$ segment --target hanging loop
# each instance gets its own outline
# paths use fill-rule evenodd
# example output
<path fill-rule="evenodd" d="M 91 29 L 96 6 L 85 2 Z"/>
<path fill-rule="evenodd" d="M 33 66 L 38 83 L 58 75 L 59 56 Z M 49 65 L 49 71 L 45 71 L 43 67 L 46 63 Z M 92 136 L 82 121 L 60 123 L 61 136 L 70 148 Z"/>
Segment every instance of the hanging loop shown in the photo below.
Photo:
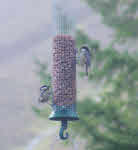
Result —
<path fill-rule="evenodd" d="M 64 132 L 67 128 L 67 120 L 62 120 L 61 123 L 61 128 L 59 133 L 60 139 L 64 140 L 68 139 L 69 136 L 67 132 L 66 131 L 66 135 L 64 137 Z"/>

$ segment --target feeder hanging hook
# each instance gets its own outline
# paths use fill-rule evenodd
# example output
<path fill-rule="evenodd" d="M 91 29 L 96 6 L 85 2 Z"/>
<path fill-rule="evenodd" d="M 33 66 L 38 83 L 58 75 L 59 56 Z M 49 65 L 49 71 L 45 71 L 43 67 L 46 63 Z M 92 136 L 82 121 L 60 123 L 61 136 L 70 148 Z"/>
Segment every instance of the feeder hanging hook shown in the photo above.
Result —
<path fill-rule="evenodd" d="M 66 136 L 64 136 L 64 132 L 67 128 L 67 120 L 62 120 L 61 123 L 61 128 L 59 133 L 60 139 L 64 140 L 68 139 L 69 136 L 67 132 L 66 131 Z"/>

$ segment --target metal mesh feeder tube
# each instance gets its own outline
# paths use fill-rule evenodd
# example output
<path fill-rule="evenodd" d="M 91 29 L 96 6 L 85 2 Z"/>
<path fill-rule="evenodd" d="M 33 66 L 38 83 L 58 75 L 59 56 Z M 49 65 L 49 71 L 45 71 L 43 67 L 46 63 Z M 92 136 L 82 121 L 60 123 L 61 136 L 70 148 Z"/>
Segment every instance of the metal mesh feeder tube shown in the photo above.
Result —
<path fill-rule="evenodd" d="M 69 138 L 67 133 L 64 137 L 64 132 L 67 128 L 67 122 L 70 121 L 74 121 L 79 119 L 77 114 L 76 111 L 76 56 L 75 41 L 73 38 L 75 26 L 74 25 L 76 19 L 74 17 L 71 12 L 72 8 L 72 3 L 68 0 L 66 1 L 66 8 L 64 4 L 65 2 L 64 0 L 52 0 L 53 18 L 53 28 L 54 33 L 53 36 L 53 52 L 52 50 L 53 55 L 52 76 L 52 107 L 53 111 L 49 117 L 50 120 L 61 121 L 61 128 L 59 134 L 59 135 L 61 139 L 65 139 Z"/>

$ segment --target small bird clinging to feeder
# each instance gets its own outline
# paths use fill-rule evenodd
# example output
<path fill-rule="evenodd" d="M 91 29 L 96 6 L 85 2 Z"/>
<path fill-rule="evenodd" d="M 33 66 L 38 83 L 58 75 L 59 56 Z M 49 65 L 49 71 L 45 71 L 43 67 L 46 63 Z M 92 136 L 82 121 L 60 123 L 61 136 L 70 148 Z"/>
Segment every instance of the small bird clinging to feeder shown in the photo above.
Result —
<path fill-rule="evenodd" d="M 80 49 L 80 55 L 79 59 L 80 63 L 81 66 L 85 66 L 85 70 L 87 77 L 88 75 L 88 69 L 90 68 L 91 64 L 91 56 L 92 58 L 91 53 L 88 47 L 89 46 L 82 46 Z"/>
<path fill-rule="evenodd" d="M 45 85 L 41 87 L 40 88 L 40 92 L 41 92 L 40 96 L 38 100 L 40 103 L 48 103 L 49 105 L 48 101 L 49 103 L 50 97 L 52 94 L 52 92 L 50 86 Z M 50 103 L 50 105 L 51 105 L 51 104 Z"/>

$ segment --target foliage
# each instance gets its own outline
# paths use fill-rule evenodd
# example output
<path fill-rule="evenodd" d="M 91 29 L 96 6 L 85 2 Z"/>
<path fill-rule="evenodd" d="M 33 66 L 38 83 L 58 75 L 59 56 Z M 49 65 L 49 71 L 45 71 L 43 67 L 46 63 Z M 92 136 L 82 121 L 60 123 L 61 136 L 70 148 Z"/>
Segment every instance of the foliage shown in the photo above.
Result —
<path fill-rule="evenodd" d="M 116 50 L 111 47 L 96 52 L 94 56 L 93 63 L 95 64 L 89 76 L 89 79 L 92 84 L 95 82 L 99 82 L 100 87 L 103 80 L 104 82 L 102 92 L 98 95 L 102 101 L 96 102 L 93 97 L 84 99 L 83 101 L 79 102 L 79 109 L 81 120 L 74 126 L 76 133 L 80 133 L 82 137 L 84 137 L 87 139 L 88 149 L 98 150 L 107 149 L 120 150 L 124 149 L 133 150 L 138 149 L 137 141 L 138 139 L 138 123 L 137 116 L 138 96 L 137 92 L 138 88 L 138 70 L 137 68 L 138 62 L 137 58 L 138 54 L 130 54 L 126 51 L 122 53 L 117 52 Z M 138 22 L 137 16 L 138 0 L 101 0 L 86 0 L 91 8 L 101 14 L 103 19 L 103 23 L 115 29 L 116 37 L 117 41 L 124 40 L 128 39 L 137 40 L 138 34 L 137 28 Z M 80 34 L 84 37 L 78 37 L 81 40 L 85 37 L 84 42 L 85 43 L 87 43 L 86 34 Z M 80 43 L 84 43 L 80 41 L 77 42 Z"/>
<path fill-rule="evenodd" d="M 44 118 L 42 119 L 48 118 L 50 111 L 50 109 L 49 108 L 45 108 L 41 109 L 35 106 L 32 106 L 32 109 L 35 114 L 39 117 Z"/>
<path fill-rule="evenodd" d="M 51 86 L 51 76 L 49 72 L 48 74 L 48 66 L 47 62 L 42 62 L 44 63 L 41 62 L 37 59 L 35 59 L 35 63 L 38 70 L 37 69 L 36 73 L 40 78 L 40 80 L 41 84 L 49 86 Z"/>
<path fill-rule="evenodd" d="M 81 46 L 86 44 L 87 42 L 87 45 L 92 49 L 90 50 L 96 49 L 94 50 L 99 50 L 100 46 L 99 41 L 97 40 L 93 40 L 95 39 L 91 40 L 88 36 L 88 35 L 82 32 L 80 31 L 82 30 L 77 30 L 76 33 L 76 37 L 75 38 L 77 42 L 76 41 L 77 47 L 81 47 Z"/>
<path fill-rule="evenodd" d="M 129 150 L 134 150 L 138 149 L 138 143 L 137 145 L 138 135 L 138 120 L 137 116 L 138 112 L 137 107 L 138 109 L 138 93 L 137 95 L 138 87 L 138 61 L 137 56 L 138 58 L 138 53 L 130 54 L 126 51 L 121 53 L 111 47 L 108 47 L 104 49 L 100 49 L 94 53 L 92 62 L 94 64 L 89 75 L 89 80 L 91 84 L 97 83 L 102 89 L 98 96 L 101 100 L 97 102 L 94 97 L 85 98 L 83 101 L 79 102 L 78 110 L 80 117 L 80 121 L 72 125 L 76 134 L 80 133 L 81 136 L 87 140 L 87 148 L 91 150 L 124 150 L 122 149 Z M 91 48 L 93 42 L 87 35 L 82 33 L 84 32 L 79 31 L 76 37 L 78 46 L 83 43 L 86 43 L 88 40 L 88 44 Z"/>
<path fill-rule="evenodd" d="M 92 9 L 93 10 L 97 11 L 101 15 L 103 19 L 103 23 L 115 29 L 116 37 L 120 39 L 127 39 L 131 38 L 136 39 L 138 36 L 138 32 L 137 28 L 138 24 L 138 17 L 137 13 L 138 5 L 138 1 L 136 0 L 85 0 Z"/>

